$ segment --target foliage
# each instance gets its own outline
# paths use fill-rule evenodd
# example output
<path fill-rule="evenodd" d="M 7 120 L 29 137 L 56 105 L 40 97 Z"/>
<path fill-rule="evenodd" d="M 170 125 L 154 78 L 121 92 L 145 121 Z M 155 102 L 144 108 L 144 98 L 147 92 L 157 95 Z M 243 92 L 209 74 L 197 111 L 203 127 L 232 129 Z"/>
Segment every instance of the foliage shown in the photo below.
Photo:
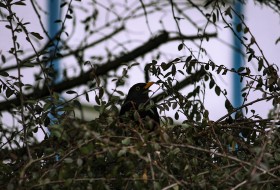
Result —
<path fill-rule="evenodd" d="M 10 32 L 13 43 L 9 51 L 11 57 L 1 54 L 2 65 L 0 70 L 1 80 L 0 90 L 5 99 L 0 105 L 0 111 L 6 110 L 17 123 L 11 126 L 0 125 L 1 135 L 1 144 L 0 185 L 1 189 L 239 189 L 279 189 L 280 143 L 279 119 L 280 83 L 277 65 L 269 63 L 252 32 L 246 24 L 243 17 L 235 11 L 231 4 L 220 1 L 207 1 L 201 4 L 188 1 L 182 4 L 178 1 L 145 2 L 141 1 L 130 7 L 128 3 L 110 4 L 107 8 L 103 3 L 91 2 L 91 11 L 80 1 L 63 1 L 60 7 L 65 13 L 64 17 L 56 22 L 62 28 L 54 38 L 47 33 L 39 14 L 44 11 L 35 0 L 30 2 L 41 24 L 41 31 L 32 31 L 28 28 L 32 24 L 17 16 L 16 8 L 26 6 L 27 1 L 21 0 L 16 1 L 4 0 L 0 2 L 1 17 L 7 22 L 6 29 Z M 151 132 L 145 129 L 146 123 L 137 124 L 133 121 L 124 124 L 118 120 L 118 109 L 124 94 L 120 89 L 129 78 L 131 70 L 142 65 L 135 58 L 152 53 L 161 45 L 172 41 L 180 41 L 177 48 L 179 52 L 186 51 L 186 55 L 163 61 L 159 61 L 165 54 L 159 50 L 143 68 L 147 80 L 153 76 L 157 81 L 159 94 L 153 96 L 151 106 L 156 106 L 161 114 L 161 127 Z M 86 57 L 86 51 L 98 45 L 114 39 L 116 34 L 130 31 L 123 25 L 135 19 L 144 19 L 150 31 L 149 16 L 156 12 L 171 14 L 178 28 L 175 34 L 167 30 L 160 32 L 141 45 L 128 50 L 126 44 L 117 42 L 118 48 L 105 47 L 106 55 Z M 231 68 L 215 63 L 211 60 L 205 61 L 201 58 L 208 53 L 203 47 L 203 43 L 211 38 L 218 38 L 217 33 L 208 32 L 208 25 L 216 27 L 222 22 L 226 29 L 230 30 L 245 48 L 248 62 L 257 61 L 258 71 L 255 75 L 249 67 Z M 226 90 L 220 87 L 215 76 L 224 76 L 230 73 L 237 75 L 246 83 L 241 92 L 244 100 L 241 106 L 235 107 L 230 101 Z M 209 88 L 224 102 L 227 113 L 214 122 L 209 117 L 209 112 L 205 106 L 205 92 Z M 52 81 L 57 74 L 52 67 L 54 60 L 60 60 L 73 55 L 78 65 L 76 69 L 80 71 L 77 76 L 71 76 L 65 68 L 63 81 L 57 84 Z M 74 109 L 82 109 L 81 97 L 93 104 L 99 116 L 89 122 L 75 117 Z M 271 101 L 274 107 L 267 118 L 262 118 L 254 111 L 247 107 L 261 101 Z M 205 22 L 202 28 L 183 13 L 185 8 L 192 8 L 201 13 Z M 82 25 L 86 34 L 80 46 L 72 48 L 70 44 L 78 24 Z M 184 35 L 179 23 L 182 18 L 190 21 L 199 33 L 193 36 Z M 29 84 L 24 81 L 23 68 L 39 68 L 39 73 L 35 73 L 34 84 Z M 102 10 L 114 17 L 103 25 L 99 23 Z M 199 42 L 197 55 L 185 42 L 189 40 Z M 248 102 L 248 96 L 255 91 L 261 92 L 263 97 Z M 82 20 L 76 20 L 79 8 L 86 13 Z M 189 93 L 185 94 L 180 90 L 189 85 L 193 86 Z M 23 47 L 26 41 L 31 48 L 33 54 L 29 56 L 28 51 Z M 99 40 L 92 40 L 94 35 L 107 31 Z M 40 143 L 36 136 L 40 131 L 46 137 Z M 64 91 L 71 98 L 67 100 L 62 99 L 59 94 Z M 237 15 L 241 23 L 233 25 L 231 19 Z M 116 12 L 115 6 L 130 13 L 122 14 Z M 70 34 L 67 28 L 69 21 L 74 30 Z M 16 65 L 8 66 L 4 65 L 11 59 Z M 81 91 L 73 88 L 87 84 Z M 172 109 L 174 117 L 164 114 Z M 44 46 L 37 45 L 43 40 L 47 40 Z M 50 136 L 46 131 L 46 127 L 51 131 Z M 12 74 L 13 68 L 17 74 Z M 110 90 L 112 84 L 116 87 Z"/>

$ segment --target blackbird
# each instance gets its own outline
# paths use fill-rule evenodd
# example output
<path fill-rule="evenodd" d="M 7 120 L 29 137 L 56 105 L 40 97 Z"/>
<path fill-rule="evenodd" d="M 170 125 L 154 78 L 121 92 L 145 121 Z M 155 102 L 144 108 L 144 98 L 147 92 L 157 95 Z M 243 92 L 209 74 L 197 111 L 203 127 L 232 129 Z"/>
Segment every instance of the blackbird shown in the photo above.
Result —
<path fill-rule="evenodd" d="M 138 83 L 132 86 L 129 91 L 127 96 L 121 108 L 120 113 L 121 118 L 127 118 L 127 119 L 136 121 L 136 123 L 140 122 L 136 120 L 134 116 L 136 110 L 137 111 L 141 119 L 141 121 L 151 121 L 152 125 L 150 129 L 152 130 L 160 124 L 160 120 L 159 115 L 155 106 L 149 106 L 150 104 L 150 99 L 148 93 L 150 85 L 151 86 L 155 83 L 153 82 L 150 82 L 146 83 Z"/>

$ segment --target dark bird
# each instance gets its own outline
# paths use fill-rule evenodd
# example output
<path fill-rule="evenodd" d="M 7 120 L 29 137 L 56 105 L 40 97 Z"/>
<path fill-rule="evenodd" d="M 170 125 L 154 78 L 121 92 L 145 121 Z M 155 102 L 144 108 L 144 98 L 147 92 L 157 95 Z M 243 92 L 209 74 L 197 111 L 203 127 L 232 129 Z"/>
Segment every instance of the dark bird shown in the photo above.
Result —
<path fill-rule="evenodd" d="M 135 117 L 135 111 L 137 111 L 139 115 L 138 115 L 140 120 L 144 122 L 148 122 L 152 123 L 150 130 L 156 129 L 154 128 L 160 125 L 160 120 L 159 115 L 155 106 L 150 104 L 150 99 L 148 94 L 149 90 L 149 87 L 153 85 L 155 83 L 153 82 L 149 82 L 147 83 L 138 83 L 132 86 L 129 91 L 127 96 L 121 108 L 120 112 L 121 120 L 125 122 L 125 117 L 128 120 L 132 120 L 136 121 L 136 123 L 139 123 L 139 120 L 137 121 L 137 117 Z"/>

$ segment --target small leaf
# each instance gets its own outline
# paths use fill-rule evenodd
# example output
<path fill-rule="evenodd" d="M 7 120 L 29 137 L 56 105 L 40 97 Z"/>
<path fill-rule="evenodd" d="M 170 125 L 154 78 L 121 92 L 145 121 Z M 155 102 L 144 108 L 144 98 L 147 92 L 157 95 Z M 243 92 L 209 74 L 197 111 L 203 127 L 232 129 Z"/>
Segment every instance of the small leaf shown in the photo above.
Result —
<path fill-rule="evenodd" d="M 248 58 L 248 62 L 250 62 L 252 59 L 254 54 L 250 54 Z"/>
<path fill-rule="evenodd" d="M 245 70 L 245 67 L 241 67 L 236 71 L 240 73 Z"/>
<path fill-rule="evenodd" d="M 66 16 L 67 19 L 72 19 L 72 16 L 68 14 Z"/>
<path fill-rule="evenodd" d="M 89 101 L 89 96 L 87 92 L 85 92 L 85 96 L 88 103 Z"/>
<path fill-rule="evenodd" d="M 172 106 L 173 111 L 175 108 L 176 110 L 177 104 L 177 102 L 174 102 Z"/>
<path fill-rule="evenodd" d="M 222 66 L 219 66 L 217 70 L 217 74 L 219 74 L 222 70 Z"/>
<path fill-rule="evenodd" d="M 67 2 L 65 2 L 61 4 L 60 7 L 61 8 L 65 6 L 66 4 L 67 6 Z"/>
<path fill-rule="evenodd" d="M 245 26 L 244 31 L 245 34 L 249 32 L 249 28 L 247 26 L 246 28 Z"/>
<path fill-rule="evenodd" d="M 99 90 L 99 98 L 102 98 L 104 94 L 104 90 L 105 89 L 101 88 Z"/>
<path fill-rule="evenodd" d="M 80 158 L 78 158 L 76 162 L 77 162 L 77 164 L 79 167 L 82 166 L 83 162 L 84 161 Z"/>
<path fill-rule="evenodd" d="M 241 32 L 242 30 L 242 24 L 240 22 L 236 27 L 237 32 Z"/>
<path fill-rule="evenodd" d="M 100 101 L 100 100 L 96 94 L 95 99 L 96 102 L 99 106 L 101 102 Z"/>
<path fill-rule="evenodd" d="M 172 67 L 172 71 L 171 72 L 174 77 L 176 74 L 176 67 L 173 63 Z"/>
<path fill-rule="evenodd" d="M 8 98 L 15 93 L 14 92 L 14 91 L 9 88 L 7 88 L 6 91 L 6 97 Z"/>
<path fill-rule="evenodd" d="M 204 68 L 206 69 L 204 70 L 209 70 L 209 66 L 210 68 L 209 64 L 206 64 Z"/>
<path fill-rule="evenodd" d="M 219 97 L 220 95 L 220 93 L 221 91 L 219 86 L 216 86 L 215 88 L 215 92 Z"/>
<path fill-rule="evenodd" d="M 11 29 L 11 26 L 9 25 L 5 25 L 6 28 Z"/>
<path fill-rule="evenodd" d="M 222 74 L 222 75 L 226 75 L 228 70 L 226 69 L 225 68 Z"/>
<path fill-rule="evenodd" d="M 8 73 L 4 71 L 0 71 L 0 75 L 4 77 L 8 77 L 10 75 Z"/>
<path fill-rule="evenodd" d="M 181 51 L 183 48 L 183 43 L 181 43 L 180 45 L 179 43 L 178 50 L 179 51 Z"/>
<path fill-rule="evenodd" d="M 209 88 L 212 89 L 214 87 L 215 83 L 216 82 L 212 79 L 211 79 L 209 84 Z"/>
<path fill-rule="evenodd" d="M 165 71 L 171 67 L 172 66 L 172 62 L 167 63 L 167 64 L 163 62 L 161 65 L 161 67 L 163 70 L 164 71 Z"/>
<path fill-rule="evenodd" d="M 72 90 L 69 90 L 65 92 L 68 94 L 77 94 L 77 92 Z"/>
<path fill-rule="evenodd" d="M 232 106 L 229 100 L 227 98 L 225 102 L 225 107 L 227 110 L 231 110 L 232 108 Z"/>
<path fill-rule="evenodd" d="M 217 22 L 216 21 L 216 14 L 214 12 L 212 15 L 213 23 Z"/>
<path fill-rule="evenodd" d="M 179 115 L 178 112 L 176 112 L 174 118 L 175 116 L 176 121 L 177 120 L 179 119 Z"/>
<path fill-rule="evenodd" d="M 140 117 L 138 111 L 134 111 L 133 116 L 133 118 L 137 121 L 138 121 Z"/>
<path fill-rule="evenodd" d="M 66 158 L 65 157 L 64 162 L 69 164 L 73 162 L 73 159 L 71 158 Z"/>
<path fill-rule="evenodd" d="M 120 142 L 124 145 L 129 145 L 131 141 L 130 138 L 126 138 L 124 139 Z"/>
<path fill-rule="evenodd" d="M 121 91 L 116 90 L 115 92 L 122 96 L 124 96 L 124 93 Z"/>
<path fill-rule="evenodd" d="M 263 67 L 263 59 L 260 59 L 258 63 L 258 71 L 261 71 Z"/>
<path fill-rule="evenodd" d="M 127 150 L 127 148 L 123 148 L 118 152 L 117 156 L 120 157 L 126 154 Z"/>
<path fill-rule="evenodd" d="M 3 55 L 1 55 L 1 59 L 4 64 L 6 61 L 6 57 Z"/>
<path fill-rule="evenodd" d="M 191 54 L 190 56 L 188 56 L 185 62 L 188 63 L 192 58 Z"/>
<path fill-rule="evenodd" d="M 12 4 L 19 5 L 25 6 L 26 5 L 23 1 L 19 1 Z"/>
<path fill-rule="evenodd" d="M 231 18 L 232 18 L 231 7 L 228 7 L 225 12 L 225 15 L 227 15 Z"/>
<path fill-rule="evenodd" d="M 31 34 L 35 37 L 40 40 L 44 39 L 43 38 L 39 33 L 34 32 L 30 32 L 30 34 Z"/>

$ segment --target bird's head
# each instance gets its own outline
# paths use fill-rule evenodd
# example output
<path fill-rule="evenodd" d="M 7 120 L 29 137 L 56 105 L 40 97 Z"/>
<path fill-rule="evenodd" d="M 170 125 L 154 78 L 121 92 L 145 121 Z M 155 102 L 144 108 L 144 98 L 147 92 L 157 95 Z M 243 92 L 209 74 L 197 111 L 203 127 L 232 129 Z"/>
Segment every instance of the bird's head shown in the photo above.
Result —
<path fill-rule="evenodd" d="M 150 86 L 151 86 L 155 83 L 153 82 L 150 82 L 146 83 L 138 83 L 132 86 L 129 91 L 127 97 L 126 101 L 134 101 L 139 103 L 143 103 L 147 101 L 149 98 L 148 94 Z"/>

